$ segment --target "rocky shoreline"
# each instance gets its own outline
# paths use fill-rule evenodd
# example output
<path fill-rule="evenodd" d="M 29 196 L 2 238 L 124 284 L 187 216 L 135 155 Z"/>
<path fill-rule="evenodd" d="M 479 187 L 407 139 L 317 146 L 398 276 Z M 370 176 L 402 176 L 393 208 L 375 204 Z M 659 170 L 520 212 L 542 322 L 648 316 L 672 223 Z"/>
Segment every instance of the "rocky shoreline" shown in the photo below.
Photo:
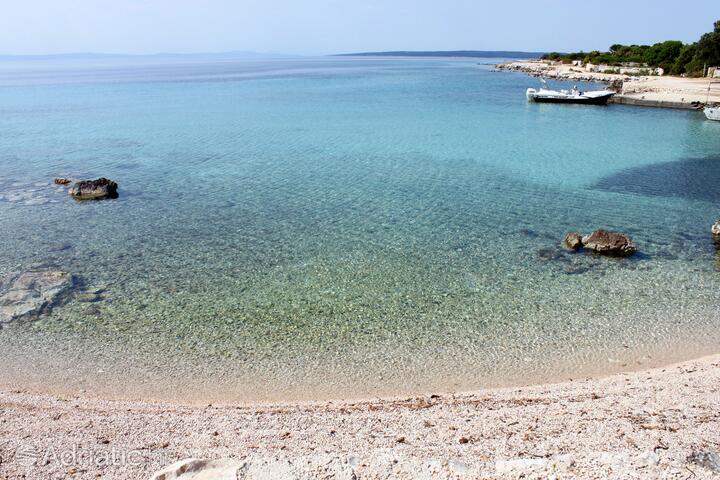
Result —
<path fill-rule="evenodd" d="M 497 71 L 521 72 L 536 77 L 541 77 L 560 81 L 591 82 L 608 84 L 618 92 L 612 99 L 612 103 L 638 106 L 689 109 L 702 109 L 706 103 L 710 105 L 720 104 L 720 89 L 707 95 L 708 79 L 653 75 L 645 76 L 589 71 L 579 66 L 547 61 L 524 61 L 499 64 L 495 67 Z"/>

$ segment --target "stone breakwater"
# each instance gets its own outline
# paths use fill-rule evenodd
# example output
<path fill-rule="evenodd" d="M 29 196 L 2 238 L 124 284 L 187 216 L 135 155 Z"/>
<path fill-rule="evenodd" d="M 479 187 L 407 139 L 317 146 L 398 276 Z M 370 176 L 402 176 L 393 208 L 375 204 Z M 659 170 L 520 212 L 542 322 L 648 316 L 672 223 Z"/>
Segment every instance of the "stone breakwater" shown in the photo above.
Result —
<path fill-rule="evenodd" d="M 625 74 L 595 72 L 587 71 L 578 66 L 542 61 L 530 61 L 526 62 L 512 62 L 496 65 L 496 70 L 501 71 L 521 72 L 533 76 L 562 81 L 589 82 L 604 83 L 615 89 L 619 93 L 612 99 L 613 103 L 642 106 L 690 109 L 702 109 L 706 104 L 711 105 L 720 104 L 720 88 L 710 92 L 708 97 L 708 81 L 704 78 L 691 78 L 671 76 L 633 76 Z"/>
<path fill-rule="evenodd" d="M 619 80 L 624 81 L 632 79 L 628 75 L 591 72 L 586 71 L 579 67 L 564 65 L 560 65 L 544 62 L 537 61 L 535 62 L 513 62 L 496 65 L 496 70 L 521 72 L 526 73 L 530 76 L 569 81 L 579 81 L 609 83 Z"/>

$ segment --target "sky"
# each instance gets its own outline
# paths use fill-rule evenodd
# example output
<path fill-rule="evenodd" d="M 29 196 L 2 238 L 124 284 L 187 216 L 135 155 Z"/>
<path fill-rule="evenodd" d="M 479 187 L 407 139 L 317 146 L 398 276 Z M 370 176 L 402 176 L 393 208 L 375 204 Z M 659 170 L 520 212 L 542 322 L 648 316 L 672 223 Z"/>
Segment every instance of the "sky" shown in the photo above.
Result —
<path fill-rule="evenodd" d="M 388 50 L 503 50 L 548 51 L 605 50 L 613 43 L 644 44 L 671 39 L 689 42 L 697 40 L 702 33 L 712 30 L 713 22 L 720 19 L 720 0 L 610 0 L 595 2 L 558 0 L 313 0 L 5 0 L 0 17 L 0 54 L 117 53 L 137 54 L 226 52 L 239 51 L 309 55 Z"/>

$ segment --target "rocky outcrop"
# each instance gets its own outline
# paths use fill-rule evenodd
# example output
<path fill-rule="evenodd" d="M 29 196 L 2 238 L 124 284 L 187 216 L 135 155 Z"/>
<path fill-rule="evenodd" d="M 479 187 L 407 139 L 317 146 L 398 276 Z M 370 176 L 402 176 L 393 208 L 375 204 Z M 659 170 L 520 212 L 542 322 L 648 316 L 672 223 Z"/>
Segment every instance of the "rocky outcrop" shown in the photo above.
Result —
<path fill-rule="evenodd" d="M 621 233 L 610 232 L 602 230 L 596 230 L 589 235 L 582 237 L 582 243 L 585 249 L 592 250 L 598 253 L 607 255 L 624 256 L 631 255 L 636 252 L 636 247 L 629 236 Z"/>
<path fill-rule="evenodd" d="M 0 324 L 7 323 L 22 317 L 38 315 L 47 311 L 51 308 L 60 300 L 62 296 L 70 290 L 73 284 L 73 277 L 69 273 L 57 271 L 34 271 L 19 273 L 10 273 L 0 277 Z"/>
<path fill-rule="evenodd" d="M 617 80 L 624 81 L 632 79 L 628 75 L 612 73 L 591 72 L 580 68 L 556 63 L 541 61 L 526 61 L 522 62 L 512 62 L 495 65 L 496 70 L 501 71 L 509 71 L 522 72 L 534 77 L 541 77 L 551 79 L 567 81 L 581 81 L 607 83 L 611 83 Z"/>
<path fill-rule="evenodd" d="M 711 229 L 711 233 L 716 236 L 720 236 L 720 219 L 719 219 L 712 225 Z"/>
<path fill-rule="evenodd" d="M 582 237 L 579 233 L 575 232 L 571 232 L 566 235 L 564 241 L 564 245 L 568 248 L 572 250 L 579 250 L 582 246 Z"/>
<path fill-rule="evenodd" d="M 591 234 L 583 236 L 576 232 L 571 232 L 566 235 L 563 241 L 563 245 L 567 248 L 573 250 L 578 250 L 584 248 L 602 254 L 614 256 L 626 256 L 631 255 L 636 252 L 636 247 L 629 236 L 621 233 L 610 232 L 600 229 L 592 232 Z"/>
<path fill-rule="evenodd" d="M 69 192 L 70 195 L 79 200 L 84 200 L 110 198 L 117 198 L 118 196 L 117 190 L 118 186 L 116 182 L 103 177 L 95 180 L 87 180 L 76 182 L 72 187 Z"/>

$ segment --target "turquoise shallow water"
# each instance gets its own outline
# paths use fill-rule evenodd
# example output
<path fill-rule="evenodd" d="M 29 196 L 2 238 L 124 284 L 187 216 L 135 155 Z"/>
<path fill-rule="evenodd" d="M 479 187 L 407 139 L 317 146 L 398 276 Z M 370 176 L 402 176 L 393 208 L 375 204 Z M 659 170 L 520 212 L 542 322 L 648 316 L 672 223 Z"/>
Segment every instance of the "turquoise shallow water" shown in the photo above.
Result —
<path fill-rule="evenodd" d="M 709 227 L 719 213 L 720 124 L 707 123 L 701 113 L 613 106 L 594 108 L 527 104 L 523 91 L 535 81 L 520 74 L 492 72 L 489 66 L 466 60 L 332 58 L 286 60 L 142 64 L 0 65 L 0 223 L 2 227 L 0 274 L 37 268 L 71 271 L 86 288 L 103 288 L 101 301 L 89 303 L 76 296 L 43 317 L 14 322 L 0 329 L 0 379 L 49 391 L 89 390 L 99 395 L 198 401 L 283 400 L 350 397 L 478 388 L 600 374 L 716 352 L 720 333 L 720 266 Z M 565 252 L 559 246 L 564 233 L 602 227 L 631 233 L 641 254 L 623 261 Z M 121 185 L 119 200 L 77 203 L 49 181 L 58 175 L 79 178 L 111 177 Z"/>

